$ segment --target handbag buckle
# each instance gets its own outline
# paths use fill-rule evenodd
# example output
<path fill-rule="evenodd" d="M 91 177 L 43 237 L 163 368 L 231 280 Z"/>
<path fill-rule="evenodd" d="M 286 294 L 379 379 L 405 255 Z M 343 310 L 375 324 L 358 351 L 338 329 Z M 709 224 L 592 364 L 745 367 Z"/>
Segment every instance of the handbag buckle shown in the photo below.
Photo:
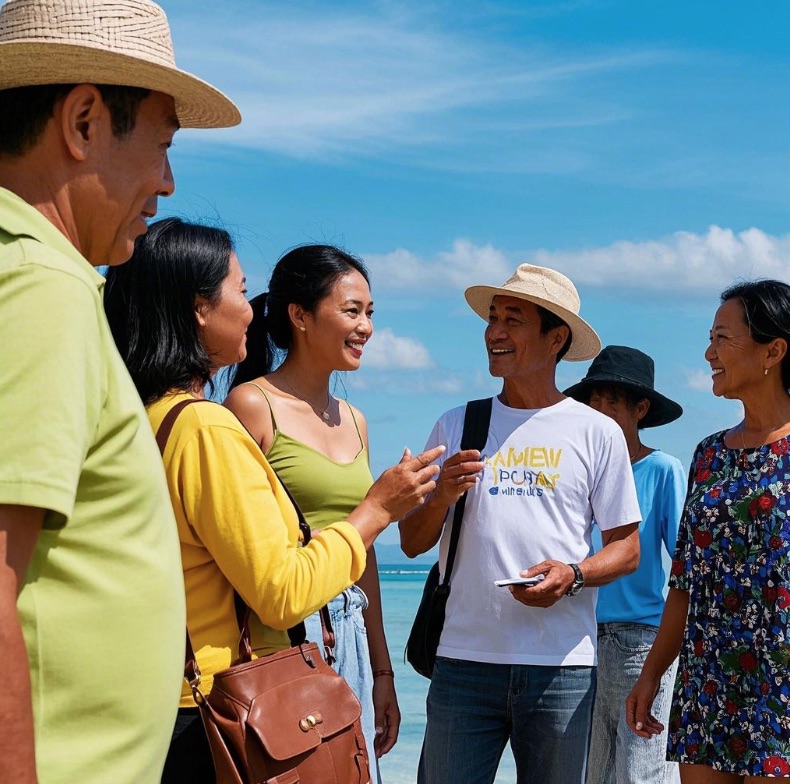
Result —
<path fill-rule="evenodd" d="M 323 716 L 318 712 L 314 714 L 308 714 L 305 718 L 300 719 L 299 724 L 301 731 L 307 732 L 315 728 L 316 725 L 323 722 Z"/>

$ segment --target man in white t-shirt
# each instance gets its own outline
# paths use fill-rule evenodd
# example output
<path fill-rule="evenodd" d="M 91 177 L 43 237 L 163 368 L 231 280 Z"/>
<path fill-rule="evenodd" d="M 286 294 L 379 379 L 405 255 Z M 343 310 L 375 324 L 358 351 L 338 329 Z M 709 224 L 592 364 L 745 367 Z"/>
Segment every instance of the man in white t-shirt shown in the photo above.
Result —
<path fill-rule="evenodd" d="M 502 287 L 474 286 L 466 290 L 467 303 L 488 322 L 485 337 L 491 375 L 504 379 L 501 393 L 494 399 L 487 441 L 483 451 L 459 450 L 465 408 L 447 411 L 435 425 L 427 444 L 447 446 L 436 491 L 422 507 L 400 522 L 402 550 L 413 557 L 440 542 L 440 565 L 445 566 L 454 504 L 465 490 L 468 494 L 442 635 L 427 701 L 427 724 L 418 780 L 422 784 L 476 784 L 493 781 L 504 746 L 509 740 L 516 762 L 519 784 L 580 784 L 584 782 L 595 681 L 596 647 L 596 588 L 636 569 L 639 558 L 638 524 L 640 515 L 626 443 L 621 430 L 611 419 L 561 394 L 555 383 L 557 361 L 592 359 L 602 346 L 594 330 L 579 316 L 579 296 L 569 278 L 547 268 L 523 264 Z M 495 579 L 544 575 L 536 586 L 496 587 Z M 603 548 L 590 556 L 593 516 L 602 532 Z"/>

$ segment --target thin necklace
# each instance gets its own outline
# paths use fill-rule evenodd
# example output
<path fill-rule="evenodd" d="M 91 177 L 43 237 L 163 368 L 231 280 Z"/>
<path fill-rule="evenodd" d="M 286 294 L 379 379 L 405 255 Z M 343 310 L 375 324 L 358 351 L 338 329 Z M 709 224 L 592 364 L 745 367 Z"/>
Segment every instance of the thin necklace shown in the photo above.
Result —
<path fill-rule="evenodd" d="M 746 429 L 745 420 L 740 424 L 739 429 L 740 437 L 743 451 L 747 449 L 745 442 L 745 431 Z M 766 433 L 766 438 L 768 433 L 774 432 L 774 431 L 783 427 L 787 423 L 781 421 L 770 428 Z"/>
<path fill-rule="evenodd" d="M 315 413 L 320 416 L 323 420 L 328 422 L 330 418 L 329 411 L 332 399 L 327 389 L 327 405 L 322 409 L 315 405 L 306 397 L 297 391 L 278 368 L 277 373 L 288 388 L 295 396 L 304 402 L 308 403 Z"/>
<path fill-rule="evenodd" d="M 633 455 L 632 456 L 629 452 L 630 462 L 633 464 L 636 459 L 641 451 L 643 446 L 639 440 L 637 448 Z"/>

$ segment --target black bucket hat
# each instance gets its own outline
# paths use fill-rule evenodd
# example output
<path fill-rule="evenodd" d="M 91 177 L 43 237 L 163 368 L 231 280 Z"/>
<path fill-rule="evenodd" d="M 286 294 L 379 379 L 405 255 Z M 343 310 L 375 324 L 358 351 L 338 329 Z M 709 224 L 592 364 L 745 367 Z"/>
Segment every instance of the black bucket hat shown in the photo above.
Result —
<path fill-rule="evenodd" d="M 646 415 L 640 422 L 640 427 L 654 427 L 669 423 L 679 418 L 683 412 L 682 406 L 654 390 L 654 363 L 652 358 L 639 350 L 624 346 L 611 345 L 604 348 L 592 362 L 585 377 L 578 383 L 566 389 L 564 393 L 580 402 L 588 403 L 591 391 L 594 387 L 602 385 L 613 385 L 633 391 L 649 400 L 650 407 Z"/>

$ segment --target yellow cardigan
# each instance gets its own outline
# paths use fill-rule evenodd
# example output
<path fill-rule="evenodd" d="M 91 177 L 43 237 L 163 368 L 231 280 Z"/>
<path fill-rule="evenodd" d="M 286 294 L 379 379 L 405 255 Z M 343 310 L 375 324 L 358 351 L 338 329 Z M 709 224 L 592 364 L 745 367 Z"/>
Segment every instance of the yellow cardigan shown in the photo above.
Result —
<path fill-rule="evenodd" d="M 264 655 L 288 647 L 286 629 L 301 621 L 360 578 L 365 568 L 366 552 L 356 528 L 342 520 L 331 525 L 305 547 L 299 545 L 298 518 L 288 497 L 259 447 L 228 408 L 208 402 L 187 406 L 179 415 L 167 443 L 163 457 L 167 482 L 178 528 L 186 593 L 187 623 L 202 675 L 202 691 L 210 691 L 214 673 L 227 667 L 236 656 L 239 633 L 234 606 L 234 587 L 259 618 L 252 623 L 252 644 L 257 655 Z M 148 407 L 150 423 L 156 433 L 169 408 L 189 395 L 181 393 L 165 396 Z M 195 706 L 185 681 L 180 706 Z"/>

